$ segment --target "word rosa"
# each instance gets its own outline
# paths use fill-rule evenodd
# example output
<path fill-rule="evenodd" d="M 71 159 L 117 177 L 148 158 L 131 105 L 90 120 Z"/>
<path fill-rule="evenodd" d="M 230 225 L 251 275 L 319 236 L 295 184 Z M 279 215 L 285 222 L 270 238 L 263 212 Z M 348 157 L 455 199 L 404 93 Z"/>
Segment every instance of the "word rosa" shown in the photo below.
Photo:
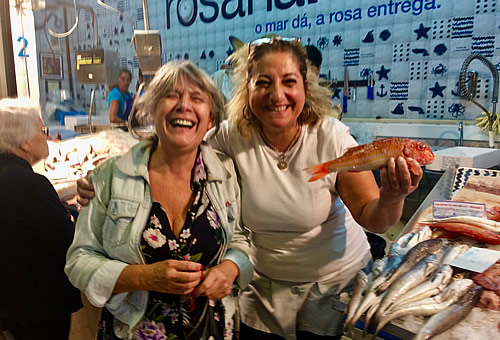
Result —
<path fill-rule="evenodd" d="M 196 20 L 199 17 L 202 22 L 209 23 L 216 21 L 220 14 L 225 19 L 232 19 L 237 16 L 242 17 L 253 14 L 254 6 L 253 0 L 238 0 L 225 0 L 219 5 L 220 1 L 212 0 L 177 0 L 176 5 L 172 6 L 176 0 L 166 0 L 166 13 L 167 29 L 172 28 L 172 21 L 171 14 L 172 8 L 176 11 L 176 15 L 179 23 L 183 26 L 191 26 Z M 313 4 L 318 2 L 318 0 L 267 0 L 266 10 L 269 12 L 275 7 L 280 10 L 285 10 L 295 5 L 301 7 L 307 4 Z"/>

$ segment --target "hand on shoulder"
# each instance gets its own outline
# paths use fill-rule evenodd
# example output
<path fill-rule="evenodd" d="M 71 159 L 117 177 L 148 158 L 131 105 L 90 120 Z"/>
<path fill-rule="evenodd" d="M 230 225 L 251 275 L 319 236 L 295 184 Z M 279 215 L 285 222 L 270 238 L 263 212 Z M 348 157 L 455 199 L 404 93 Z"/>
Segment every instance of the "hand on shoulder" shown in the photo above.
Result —
<path fill-rule="evenodd" d="M 77 202 L 82 206 L 87 206 L 90 202 L 91 199 L 94 198 L 95 194 L 94 188 L 91 179 L 89 178 L 84 177 L 77 180 L 77 193 L 78 191 Z"/>

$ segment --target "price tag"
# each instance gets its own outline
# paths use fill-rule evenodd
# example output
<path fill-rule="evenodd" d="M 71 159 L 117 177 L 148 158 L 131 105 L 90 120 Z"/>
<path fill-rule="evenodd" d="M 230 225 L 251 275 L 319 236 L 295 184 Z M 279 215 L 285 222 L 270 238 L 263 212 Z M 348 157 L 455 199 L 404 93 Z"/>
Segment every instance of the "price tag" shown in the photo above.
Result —
<path fill-rule="evenodd" d="M 434 219 L 441 219 L 450 217 L 463 216 L 472 216 L 480 218 L 486 218 L 486 208 L 485 204 L 467 202 L 447 201 L 443 201 L 437 200 L 433 202 L 433 215 Z"/>
<path fill-rule="evenodd" d="M 479 273 L 483 272 L 498 261 L 500 258 L 500 251 L 495 250 L 491 249 L 473 247 L 460 256 L 449 263 L 450 265 Z"/>

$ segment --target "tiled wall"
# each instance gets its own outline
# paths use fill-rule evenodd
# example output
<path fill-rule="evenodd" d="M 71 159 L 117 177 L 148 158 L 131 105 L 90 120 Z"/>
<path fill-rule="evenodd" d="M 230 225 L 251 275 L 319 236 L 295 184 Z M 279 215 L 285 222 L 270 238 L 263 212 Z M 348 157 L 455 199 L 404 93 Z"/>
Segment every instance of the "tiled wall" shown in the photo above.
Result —
<path fill-rule="evenodd" d="M 270 33 L 301 38 L 304 43 L 316 45 L 323 53 L 322 76 L 332 80 L 344 80 L 344 66 L 347 66 L 350 81 L 365 79 L 371 71 L 375 77 L 375 100 L 367 100 L 366 88 L 357 88 L 357 102 L 349 101 L 346 118 L 446 119 L 459 120 L 476 118 L 482 110 L 456 96 L 458 75 L 464 59 L 472 53 L 479 53 L 487 57 L 498 69 L 500 65 L 497 40 L 500 35 L 500 4 L 493 0 L 247 0 L 147 0 L 150 29 L 159 29 L 162 39 L 162 51 L 163 61 L 179 58 L 190 58 L 210 73 L 214 73 L 232 50 L 229 35 L 248 41 Z M 97 14 L 100 46 L 120 53 L 122 66 L 130 68 L 134 75 L 132 90 L 137 80 L 138 64 L 134 48 L 130 46 L 133 28 L 128 16 L 138 29 L 143 29 L 142 0 L 106 0 L 105 3 L 124 12 L 126 16 L 116 14 L 97 5 L 94 0 L 78 0 L 79 4 L 92 6 Z M 77 46 L 89 49 L 92 45 L 92 27 L 89 15 L 82 11 L 78 28 L 71 36 L 70 47 L 72 55 Z M 470 66 L 479 72 L 477 100 L 489 108 L 493 84 L 491 74 L 478 60 Z M 88 105 L 89 86 L 75 83 L 76 94 L 81 105 Z M 55 30 L 56 18 L 61 19 L 62 11 L 47 11 L 47 23 Z M 107 91 L 103 85 L 98 93 L 98 104 L 101 109 L 106 110 Z M 40 28 L 38 35 L 39 52 L 49 52 L 45 35 Z M 44 12 L 35 12 L 38 27 L 43 27 Z M 342 89 L 338 89 L 333 99 L 334 103 L 342 103 Z M 69 88 L 67 76 L 62 82 L 61 88 Z M 72 10 L 68 9 L 68 21 L 72 23 Z M 64 54 L 64 43 L 59 51 Z"/>

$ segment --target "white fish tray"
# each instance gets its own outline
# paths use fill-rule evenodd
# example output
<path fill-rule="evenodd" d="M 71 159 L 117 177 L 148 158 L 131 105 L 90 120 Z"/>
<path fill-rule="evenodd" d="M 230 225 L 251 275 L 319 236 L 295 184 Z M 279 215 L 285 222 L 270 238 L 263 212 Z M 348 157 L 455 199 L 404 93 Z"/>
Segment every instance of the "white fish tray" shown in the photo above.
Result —
<path fill-rule="evenodd" d="M 434 152 L 435 156 L 433 163 L 426 166 L 427 170 L 443 171 L 450 167 L 463 167 L 480 168 L 482 169 L 494 167 L 500 164 L 500 149 L 495 149 L 471 147 L 453 147 L 440 150 Z"/>

